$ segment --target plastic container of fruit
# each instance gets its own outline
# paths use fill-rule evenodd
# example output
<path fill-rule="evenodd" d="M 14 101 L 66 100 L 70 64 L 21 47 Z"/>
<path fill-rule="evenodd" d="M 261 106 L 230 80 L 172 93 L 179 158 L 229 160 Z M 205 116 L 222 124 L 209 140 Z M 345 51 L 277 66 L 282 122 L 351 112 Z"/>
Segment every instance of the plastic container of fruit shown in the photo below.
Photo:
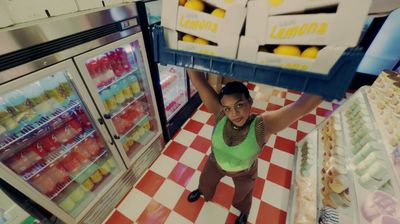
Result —
<path fill-rule="evenodd" d="M 224 76 L 229 76 L 239 80 L 248 81 L 267 84 L 292 90 L 309 93 L 321 96 L 328 100 L 339 99 L 343 97 L 355 74 L 357 68 L 365 52 L 361 47 L 352 48 L 348 48 L 330 70 L 328 74 L 323 75 L 316 73 L 269 66 L 249 63 L 237 60 L 177 50 L 168 48 L 165 41 L 163 27 L 159 26 L 155 26 L 152 31 L 154 39 L 153 38 L 154 57 L 155 61 L 161 64 L 168 64 L 182 67 L 191 68 Z"/>

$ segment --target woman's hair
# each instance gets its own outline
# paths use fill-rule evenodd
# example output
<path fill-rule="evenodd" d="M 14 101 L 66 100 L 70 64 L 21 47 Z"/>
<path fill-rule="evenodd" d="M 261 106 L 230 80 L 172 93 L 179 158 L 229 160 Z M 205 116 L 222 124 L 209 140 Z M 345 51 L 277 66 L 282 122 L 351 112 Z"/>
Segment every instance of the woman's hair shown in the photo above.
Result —
<path fill-rule="evenodd" d="M 227 83 L 224 87 L 223 87 L 218 95 L 218 99 L 220 100 L 222 99 L 224 95 L 239 94 L 243 94 L 246 99 L 248 100 L 250 99 L 250 95 L 248 90 L 246 86 L 241 82 L 235 81 Z"/>

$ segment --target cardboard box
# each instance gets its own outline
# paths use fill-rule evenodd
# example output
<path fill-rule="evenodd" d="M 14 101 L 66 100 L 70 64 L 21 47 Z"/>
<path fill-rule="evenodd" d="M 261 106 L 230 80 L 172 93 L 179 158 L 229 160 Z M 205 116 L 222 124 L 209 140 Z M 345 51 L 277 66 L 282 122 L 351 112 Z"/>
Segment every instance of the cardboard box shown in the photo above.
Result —
<path fill-rule="evenodd" d="M 13 22 L 16 23 L 20 23 L 27 22 L 43 18 L 47 18 L 48 17 L 45 11 L 45 9 L 41 3 L 41 0 L 6 0 L 8 1 L 3 1 L 4 6 L 7 8 Z"/>
<path fill-rule="evenodd" d="M 248 1 L 249 0 L 204 0 L 204 2 L 206 2 L 213 6 L 223 9 L 225 9 L 225 10 L 233 6 L 234 5 L 239 6 L 243 8 L 245 8 Z"/>
<path fill-rule="evenodd" d="M 253 37 L 261 44 L 281 44 L 304 45 L 325 45 L 348 46 L 356 46 L 357 44 L 367 16 L 371 2 L 371 0 L 346 0 L 339 3 L 336 13 L 305 14 L 301 15 L 292 15 L 270 16 L 267 12 L 268 5 L 263 1 L 252 1 L 248 2 L 248 14 L 246 20 L 246 36 Z"/>
<path fill-rule="evenodd" d="M 76 4 L 75 0 L 42 0 L 41 3 L 42 3 L 44 8 L 49 11 L 50 16 L 54 16 L 71 13 L 78 11 L 78 8 Z"/>
<path fill-rule="evenodd" d="M 121 4 L 125 2 L 122 0 L 103 0 L 105 6 L 115 5 L 117 4 Z"/>
<path fill-rule="evenodd" d="M 75 0 L 77 6 L 79 11 L 81 11 L 91 9 L 103 7 L 103 2 L 100 0 Z"/>
<path fill-rule="evenodd" d="M 312 9 L 336 5 L 341 1 L 339 0 L 286 0 L 276 1 L 260 0 L 256 0 L 266 5 L 265 12 L 263 12 L 269 15 L 274 15 L 285 14 L 289 13 L 302 12 L 308 9 Z"/>
<path fill-rule="evenodd" d="M 166 42 L 169 48 L 174 49 L 191 52 L 204 54 L 229 58 L 234 59 L 236 58 L 239 41 L 239 36 L 236 37 L 234 36 L 220 43 L 217 43 L 217 46 L 213 45 L 206 45 L 189 42 L 186 42 L 179 40 L 179 36 L 177 31 L 171 30 L 164 28 L 164 34 Z"/>
<path fill-rule="evenodd" d="M 319 50 L 317 58 L 315 59 L 306 58 L 293 56 L 279 55 L 272 53 L 265 52 L 259 51 L 259 45 L 256 40 L 250 37 L 242 36 L 240 40 L 238 55 L 238 60 L 246 61 L 246 62 L 266 65 L 306 71 L 323 74 L 328 74 L 330 70 L 340 57 L 347 48 L 348 47 L 326 46 Z"/>
<path fill-rule="evenodd" d="M 227 10 L 224 18 L 219 18 L 207 13 L 196 11 L 180 6 L 178 0 L 170 0 L 166 1 L 162 1 L 162 18 L 161 25 L 174 31 L 175 30 L 208 40 L 217 43 L 221 43 L 226 40 L 227 40 L 232 36 L 239 36 L 243 26 L 246 15 L 246 8 L 234 5 Z"/>
<path fill-rule="evenodd" d="M 6 27 L 14 24 L 13 23 L 13 22 L 10 15 L 8 11 L 8 9 L 5 4 L 1 1 L 0 4 L 0 28 Z"/>

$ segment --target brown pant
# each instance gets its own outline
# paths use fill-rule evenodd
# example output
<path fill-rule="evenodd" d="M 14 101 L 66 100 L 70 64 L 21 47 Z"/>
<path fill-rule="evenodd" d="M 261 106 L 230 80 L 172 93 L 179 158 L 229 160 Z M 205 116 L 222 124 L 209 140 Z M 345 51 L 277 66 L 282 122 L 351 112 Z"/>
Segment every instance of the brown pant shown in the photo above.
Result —
<path fill-rule="evenodd" d="M 252 194 L 256 179 L 257 175 L 257 167 L 258 169 L 257 161 L 247 170 L 241 171 L 237 173 L 230 173 L 225 171 L 220 168 L 214 158 L 210 156 L 206 163 L 204 168 L 201 174 L 199 184 L 199 189 L 202 193 L 204 195 L 205 201 L 210 201 L 213 197 L 215 193 L 216 188 L 221 178 L 228 176 L 232 178 L 235 186 L 235 190 L 232 205 L 236 208 L 242 213 L 248 215 L 250 211 L 252 200 Z"/>

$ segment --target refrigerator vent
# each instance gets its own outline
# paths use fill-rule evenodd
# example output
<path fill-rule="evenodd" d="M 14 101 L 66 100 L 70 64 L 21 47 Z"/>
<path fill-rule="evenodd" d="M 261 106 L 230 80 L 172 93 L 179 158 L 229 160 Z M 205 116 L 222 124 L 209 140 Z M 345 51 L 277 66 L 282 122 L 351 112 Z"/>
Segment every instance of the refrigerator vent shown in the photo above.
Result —
<path fill-rule="evenodd" d="M 69 48 L 74 47 L 99 38 L 113 33 L 119 32 L 121 29 L 119 23 L 113 23 L 104 26 L 85 31 L 51 41 L 41 44 L 6 54 L 0 56 L 0 71 L 6 70 L 13 67 L 30 62 L 37 59 L 65 50 Z"/>

